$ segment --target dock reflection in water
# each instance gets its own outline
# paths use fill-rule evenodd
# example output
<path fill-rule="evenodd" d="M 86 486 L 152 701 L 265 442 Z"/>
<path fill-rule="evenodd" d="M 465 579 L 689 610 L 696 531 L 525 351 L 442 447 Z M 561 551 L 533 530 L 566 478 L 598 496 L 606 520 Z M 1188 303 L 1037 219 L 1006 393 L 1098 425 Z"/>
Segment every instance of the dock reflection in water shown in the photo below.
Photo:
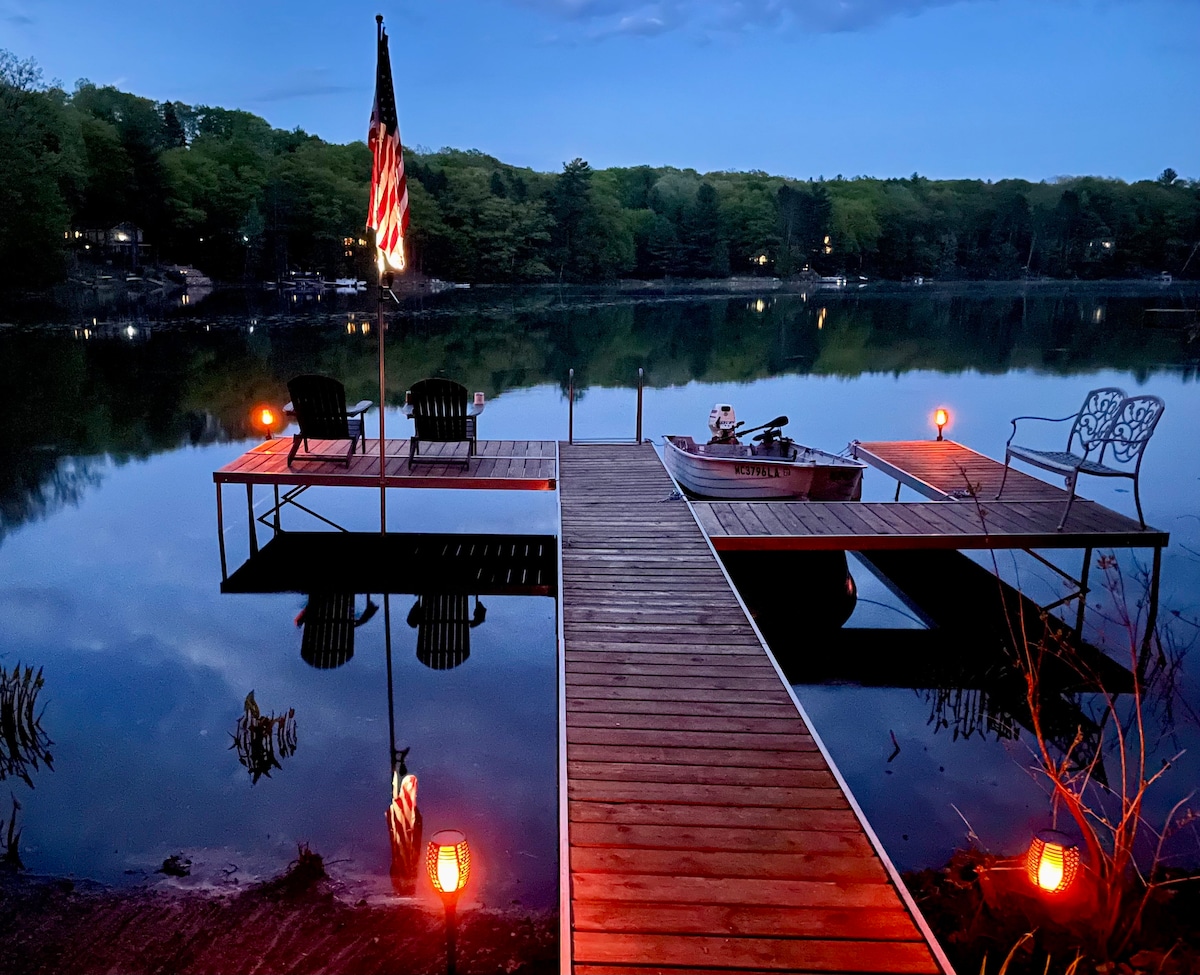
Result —
<path fill-rule="evenodd" d="M 1022 727 L 1032 732 L 1020 655 L 1025 646 L 1058 645 L 1060 652 L 1047 654 L 1040 660 L 1040 706 L 1043 728 L 1051 744 L 1066 752 L 1078 733 L 1083 738 L 1073 749 L 1074 763 L 1085 767 L 1095 754 L 1101 729 L 1079 704 L 1083 695 L 1094 692 L 1124 693 L 1132 690 L 1132 675 L 1053 617 L 1044 618 L 1036 604 L 965 556 L 955 551 L 860 552 L 863 561 L 907 606 L 924 625 L 920 628 L 849 628 L 824 632 L 820 652 L 802 652 L 801 642 L 772 620 L 765 620 L 764 633 L 791 684 L 851 684 L 864 687 L 906 687 L 919 691 L 930 707 L 928 723 L 934 731 L 948 730 L 955 739 L 990 733 L 998 739 L 1015 739 Z M 1103 782 L 1102 759 L 1093 773 Z"/>
<path fill-rule="evenodd" d="M 403 619 L 415 638 L 415 656 L 421 672 L 439 672 L 439 682 L 468 667 L 472 632 L 487 623 L 487 608 L 480 597 L 556 595 L 557 545 L 551 536 L 278 532 L 221 585 L 223 593 L 299 592 L 307 599 L 295 622 L 302 629 L 301 656 L 314 669 L 331 672 L 345 670 L 355 656 L 355 632 L 373 619 L 382 624 L 386 670 L 391 794 L 381 798 L 390 854 L 389 875 L 393 892 L 402 897 L 423 896 L 422 842 L 429 813 L 442 818 L 433 828 L 446 827 L 446 809 L 476 806 L 476 814 L 486 819 L 497 788 L 494 783 L 471 796 L 471 775 L 459 779 L 454 763 L 471 758 L 456 754 L 443 743 L 445 729 L 427 725 L 431 705 L 437 714 L 440 696 L 432 684 L 418 691 L 416 675 L 394 653 L 394 642 L 408 639 L 404 625 L 393 633 L 393 596 L 415 597 Z M 486 889 L 489 859 L 493 883 L 485 896 L 492 903 L 498 891 L 525 895 L 531 904 L 553 905 L 557 892 L 556 835 L 542 828 L 536 836 L 471 836 L 480 853 L 480 887 Z M 252 693 L 238 728 L 245 747 L 238 746 L 239 759 L 258 777 L 280 767 L 279 734 L 290 733 L 290 748 L 295 749 L 295 712 L 282 717 L 251 715 Z M 514 765 L 508 785 L 520 796 L 539 795 L 544 808 L 530 818 L 554 820 L 556 805 L 552 783 L 520 781 L 520 769 Z M 503 681 L 491 688 L 497 699 L 465 702 L 452 696 L 440 703 L 446 722 L 464 705 L 487 714 L 498 710 L 504 722 Z M 530 866 L 511 861 L 514 851 L 544 862 L 534 872 L 532 889 L 518 886 Z M 462 793 L 455 802 L 445 794 L 446 782 L 456 780 Z M 553 738 L 546 742 L 546 767 L 553 768 Z M 553 731 L 553 695 L 547 695 L 548 727 Z M 457 819 L 451 826 L 470 828 Z"/>

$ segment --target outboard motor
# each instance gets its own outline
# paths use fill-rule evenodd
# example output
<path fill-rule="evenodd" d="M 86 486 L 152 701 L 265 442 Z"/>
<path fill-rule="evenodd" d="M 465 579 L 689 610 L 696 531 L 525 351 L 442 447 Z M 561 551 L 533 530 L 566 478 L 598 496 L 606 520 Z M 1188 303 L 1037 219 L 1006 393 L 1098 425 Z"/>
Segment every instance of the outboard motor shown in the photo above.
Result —
<path fill-rule="evenodd" d="M 738 443 L 736 429 L 738 425 L 734 408 L 730 405 L 716 404 L 709 413 L 708 424 L 711 435 L 710 443 Z"/>

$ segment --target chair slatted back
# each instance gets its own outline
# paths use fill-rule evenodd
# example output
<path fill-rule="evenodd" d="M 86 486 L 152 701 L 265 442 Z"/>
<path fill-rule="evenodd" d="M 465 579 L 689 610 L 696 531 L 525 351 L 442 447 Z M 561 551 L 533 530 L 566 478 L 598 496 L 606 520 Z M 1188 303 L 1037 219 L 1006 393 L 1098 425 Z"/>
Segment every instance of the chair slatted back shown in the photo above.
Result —
<path fill-rule="evenodd" d="M 470 653 L 470 618 L 468 612 L 468 597 L 464 594 L 421 594 L 408 617 L 409 624 L 417 626 L 417 641 L 416 654 L 421 663 L 434 670 L 447 670 L 458 666 L 468 658 Z"/>
<path fill-rule="evenodd" d="M 1086 455 L 1102 440 L 1107 436 L 1110 425 L 1126 395 L 1122 389 L 1115 387 L 1102 387 L 1090 391 L 1086 396 L 1083 404 L 1071 428 L 1067 444 L 1067 451 L 1071 452 L 1072 444 L 1078 439 L 1081 451 Z"/>
<path fill-rule="evenodd" d="M 1107 464 L 1140 465 L 1141 456 L 1165 408 L 1165 403 L 1161 398 L 1151 395 L 1138 395 L 1123 399 L 1115 413 L 1107 435 L 1112 440 L 1103 446 L 1099 459 L 1103 462 L 1107 451 Z"/>
<path fill-rule="evenodd" d="M 355 598 L 354 593 L 313 593 L 309 597 L 304 616 L 301 655 L 305 662 L 319 669 L 332 669 L 345 664 L 354 654 Z"/>
<path fill-rule="evenodd" d="M 429 378 L 415 383 L 411 389 L 412 416 L 415 424 L 415 435 L 420 441 L 447 442 L 467 440 L 468 390 L 456 381 L 443 378 Z"/>
<path fill-rule="evenodd" d="M 351 436 L 346 415 L 345 387 L 339 380 L 326 376 L 309 374 L 293 378 L 287 384 L 293 408 L 300 430 L 307 439 L 347 439 Z"/>

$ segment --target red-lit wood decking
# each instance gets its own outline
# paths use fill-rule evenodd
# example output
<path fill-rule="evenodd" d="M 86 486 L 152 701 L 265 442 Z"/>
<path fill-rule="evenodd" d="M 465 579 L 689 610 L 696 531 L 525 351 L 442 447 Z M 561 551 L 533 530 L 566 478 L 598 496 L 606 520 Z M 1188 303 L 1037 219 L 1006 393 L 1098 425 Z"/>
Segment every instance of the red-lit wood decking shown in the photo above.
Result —
<path fill-rule="evenodd" d="M 552 441 L 523 441 L 501 440 L 478 441 L 476 455 L 465 470 L 461 466 L 465 445 L 442 443 L 422 444 L 421 455 L 423 460 L 446 456 L 446 463 L 421 463 L 408 468 L 408 439 L 385 440 L 385 485 L 390 488 L 468 488 L 498 490 L 553 490 L 556 485 L 555 455 L 557 445 Z M 291 469 L 285 464 L 292 438 L 280 437 L 265 441 L 213 473 L 216 484 L 379 487 L 379 439 L 365 441 L 365 449 L 352 457 L 348 466 L 343 464 L 346 441 L 310 441 L 311 450 L 298 455 Z"/>
<path fill-rule="evenodd" d="M 571 967 L 577 973 L 720 971 L 939 972 L 939 953 L 926 937 L 897 882 L 752 627 L 686 503 L 671 497 L 673 486 L 652 446 L 571 446 L 560 444 L 561 570 Z"/>

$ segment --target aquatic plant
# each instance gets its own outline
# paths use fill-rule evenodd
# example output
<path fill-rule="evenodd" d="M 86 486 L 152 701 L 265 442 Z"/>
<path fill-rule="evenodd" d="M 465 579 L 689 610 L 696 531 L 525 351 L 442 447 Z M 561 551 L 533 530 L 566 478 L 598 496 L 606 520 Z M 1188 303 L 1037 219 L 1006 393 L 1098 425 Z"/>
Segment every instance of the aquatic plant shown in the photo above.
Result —
<path fill-rule="evenodd" d="M 1170 645 L 1160 629 L 1146 633 L 1148 600 L 1133 598 L 1114 555 L 1101 555 L 1097 562 L 1111 606 L 1109 618 L 1123 635 L 1129 670 L 1135 676 L 1125 705 L 1090 672 L 1061 627 L 1047 626 L 1044 640 L 1018 639 L 1018 664 L 1025 681 L 1027 700 L 1033 725 L 1037 768 L 1050 787 L 1053 807 L 1065 811 L 1077 828 L 1086 852 L 1085 885 L 1078 919 L 1089 950 L 1100 961 L 1123 956 L 1134 944 L 1148 905 L 1161 889 L 1196 877 L 1162 870 L 1164 845 L 1170 836 L 1199 818 L 1188 806 L 1195 793 L 1190 791 L 1172 806 L 1161 827 L 1152 826 L 1143 815 L 1148 793 L 1170 770 L 1179 753 L 1153 767 L 1152 713 L 1157 699 L 1169 702 L 1181 652 Z M 1100 712 L 1101 742 L 1081 760 L 1078 752 L 1086 737 L 1081 727 L 1065 748 L 1054 748 L 1044 723 L 1041 684 L 1042 669 L 1051 658 L 1067 662 L 1093 685 Z M 1102 778 L 1096 774 L 1106 753 L 1115 761 L 1116 769 Z M 1016 621 L 1020 636 L 1024 636 L 1023 620 Z"/>
<path fill-rule="evenodd" d="M 35 674 L 31 666 L 22 667 L 19 662 L 11 672 L 0 666 L 0 781 L 12 776 L 18 777 L 32 788 L 33 782 L 30 772 L 38 770 L 42 765 L 53 770 L 53 756 L 49 750 L 53 742 L 41 727 L 44 710 L 37 710 L 37 698 L 44 685 L 43 671 L 40 667 Z"/>
<path fill-rule="evenodd" d="M 244 701 L 244 713 L 238 718 L 236 729 L 231 735 L 233 742 L 229 748 L 236 749 L 239 762 L 246 767 L 255 784 L 263 775 L 270 777 L 271 770 L 282 768 L 280 759 L 288 757 L 295 752 L 297 745 L 297 735 L 294 709 L 289 708 L 286 714 L 276 714 L 263 715 L 251 690 Z"/>

